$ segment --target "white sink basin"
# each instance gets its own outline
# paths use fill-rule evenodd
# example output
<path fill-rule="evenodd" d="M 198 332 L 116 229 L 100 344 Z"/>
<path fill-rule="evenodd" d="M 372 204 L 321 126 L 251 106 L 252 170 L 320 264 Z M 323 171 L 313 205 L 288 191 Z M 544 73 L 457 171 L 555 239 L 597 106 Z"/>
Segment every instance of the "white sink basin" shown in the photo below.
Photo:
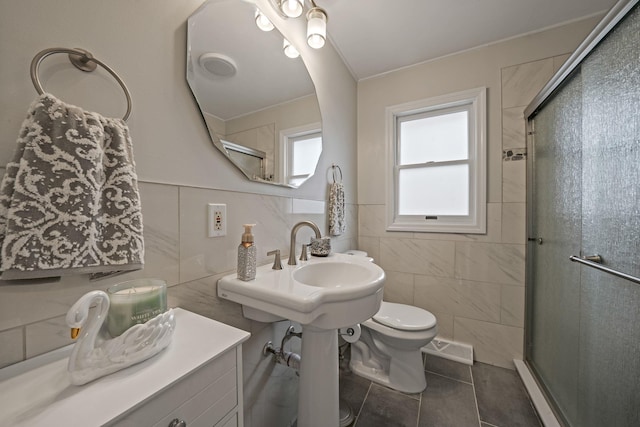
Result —
<path fill-rule="evenodd" d="M 258 267 L 255 280 L 246 282 L 238 279 L 236 274 L 227 275 L 218 281 L 218 296 L 242 304 L 245 317 L 255 320 L 266 322 L 288 319 L 302 324 L 302 337 L 299 392 L 298 401 L 298 427 L 322 427 L 339 425 L 338 338 L 337 329 L 363 322 L 373 316 L 379 309 L 382 299 L 385 274 L 381 268 L 366 258 L 340 254 L 334 254 L 324 258 L 313 257 L 308 261 L 301 262 L 296 266 L 284 265 L 282 270 L 273 270 L 271 264 Z"/>
<path fill-rule="evenodd" d="M 329 261 L 327 262 L 318 262 L 305 265 L 293 271 L 292 276 L 295 281 L 311 286 L 331 288 L 341 288 L 368 281 L 371 275 L 370 267 L 355 263 L 351 263 L 336 261 Z"/>
<path fill-rule="evenodd" d="M 292 320 L 304 325 L 310 325 L 320 329 L 335 329 L 353 325 L 371 317 L 378 311 L 382 298 L 382 291 L 385 275 L 381 268 L 367 259 L 341 254 L 334 254 L 324 258 L 314 257 L 295 266 L 284 265 L 282 270 L 273 270 L 270 264 L 258 267 L 255 280 L 246 282 L 238 279 L 235 273 L 224 277 L 218 281 L 218 296 L 242 304 L 244 309 L 245 316 L 259 321 L 272 321 L 284 319 Z"/>

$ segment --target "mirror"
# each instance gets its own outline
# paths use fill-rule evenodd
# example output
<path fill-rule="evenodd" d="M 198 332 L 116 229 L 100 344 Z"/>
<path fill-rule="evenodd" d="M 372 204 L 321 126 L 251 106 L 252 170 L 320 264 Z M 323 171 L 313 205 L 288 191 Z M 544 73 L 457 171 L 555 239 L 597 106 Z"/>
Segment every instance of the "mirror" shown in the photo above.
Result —
<path fill-rule="evenodd" d="M 261 31 L 255 24 L 256 5 L 249 1 L 229 0 L 208 0 L 188 19 L 187 58 L 187 80 L 202 113 L 214 146 L 250 180 L 297 188 L 314 174 L 322 149 L 321 115 L 313 83 L 301 58 L 290 59 L 283 52 L 283 37 L 275 28 L 268 32 Z"/>

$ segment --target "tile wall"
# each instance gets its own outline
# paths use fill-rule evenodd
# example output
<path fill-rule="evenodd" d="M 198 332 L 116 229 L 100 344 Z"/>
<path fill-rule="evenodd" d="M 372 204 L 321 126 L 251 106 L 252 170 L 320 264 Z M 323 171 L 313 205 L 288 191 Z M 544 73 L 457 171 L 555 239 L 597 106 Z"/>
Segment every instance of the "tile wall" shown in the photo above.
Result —
<path fill-rule="evenodd" d="M 502 199 L 487 204 L 487 233 L 483 235 L 391 232 L 385 232 L 385 206 L 380 204 L 360 204 L 359 209 L 359 247 L 374 257 L 387 273 L 388 279 L 385 285 L 385 300 L 415 305 L 431 311 L 438 318 L 439 336 L 474 345 L 475 360 L 513 369 L 512 359 L 522 359 L 524 328 L 524 311 L 526 180 L 526 147 L 524 109 L 569 55 L 564 55 L 507 67 L 501 69 L 502 152 Z"/>
<path fill-rule="evenodd" d="M 348 205 L 349 232 L 333 242 L 337 251 L 358 246 L 373 256 L 389 275 L 384 294 L 386 300 L 411 304 L 430 310 L 438 317 L 440 336 L 474 344 L 477 360 L 510 368 L 513 357 L 521 357 L 524 315 L 525 181 L 526 148 L 523 109 L 567 57 L 559 56 L 502 69 L 502 120 L 503 126 L 502 203 L 488 203 L 488 231 L 486 235 L 469 235 L 418 233 L 391 233 L 384 231 L 385 205 L 359 205 Z M 69 343 L 63 316 L 70 305 L 87 290 L 135 277 L 152 276 L 165 279 L 170 286 L 170 303 L 247 330 L 252 326 L 241 315 L 239 306 L 219 300 L 216 295 L 215 284 L 218 278 L 234 269 L 236 248 L 243 222 L 256 222 L 255 234 L 259 247 L 259 262 L 266 263 L 265 251 L 278 248 L 285 254 L 288 247 L 288 230 L 297 220 L 310 219 L 325 225 L 324 202 L 163 184 L 141 183 L 147 252 L 145 270 L 89 284 L 78 278 L 68 280 L 64 288 L 48 283 L 36 285 L 4 285 L 0 292 L 0 366 L 8 365 Z M 208 202 L 228 203 L 228 236 L 216 239 L 206 237 L 205 211 Z M 356 224 L 359 220 L 359 231 L 356 237 Z"/>
<path fill-rule="evenodd" d="M 114 283 L 138 277 L 158 277 L 168 282 L 168 304 L 172 307 L 181 307 L 204 316 L 251 332 L 251 338 L 243 344 L 243 359 L 245 406 L 245 426 L 261 425 L 264 420 L 271 425 L 288 425 L 296 418 L 298 377 L 294 371 L 262 356 L 262 349 L 265 343 L 282 337 L 290 322 L 286 321 L 269 324 L 250 321 L 242 316 L 241 306 L 217 297 L 217 279 L 236 270 L 236 253 L 244 223 L 256 223 L 255 232 L 259 263 L 269 263 L 265 252 L 279 248 L 283 254 L 288 254 L 290 229 L 297 221 L 309 219 L 316 222 L 324 233 L 327 229 L 324 211 L 325 202 L 163 184 L 141 183 L 140 189 L 143 207 L 146 262 L 144 270 L 90 283 L 86 277 L 67 278 L 61 283 L 45 283 L 33 285 L 3 283 L 0 287 L 0 368 L 72 343 L 64 317 L 69 307 L 84 293 L 94 289 L 104 289 Z M 206 205 L 211 202 L 227 204 L 228 226 L 226 237 L 206 238 Z M 349 203 L 346 210 L 348 228 L 344 235 L 332 238 L 332 248 L 337 252 L 356 247 L 357 206 Z M 302 228 L 298 234 L 298 242 L 308 241 L 312 233 Z M 292 340 L 291 351 L 300 351 L 300 341 Z M 279 405 L 272 405 L 275 398 Z"/>
<path fill-rule="evenodd" d="M 251 323 L 242 316 L 240 305 L 217 298 L 216 283 L 219 278 L 234 271 L 236 263 L 236 250 L 239 243 L 243 223 L 256 223 L 255 232 L 259 264 L 267 263 L 266 251 L 279 248 L 286 255 L 289 247 L 289 232 L 293 224 L 304 219 L 314 220 L 326 233 L 325 202 L 163 184 L 141 183 L 140 188 L 143 207 L 146 262 L 144 270 L 89 283 L 84 277 L 64 279 L 65 287 L 56 283 L 1 285 L 0 295 L 0 367 L 26 359 L 70 343 L 68 329 L 64 322 L 64 315 L 73 302 L 87 291 L 99 288 L 103 289 L 114 283 L 138 277 L 156 277 L 164 279 L 169 285 L 169 305 L 181 307 L 251 332 Z M 227 236 L 218 238 L 206 238 L 206 203 L 227 203 Z M 357 206 L 350 204 L 347 208 L 348 229 L 344 235 L 332 238 L 333 250 L 342 251 L 356 246 Z M 308 241 L 311 232 L 303 229 L 298 234 L 298 242 Z"/>

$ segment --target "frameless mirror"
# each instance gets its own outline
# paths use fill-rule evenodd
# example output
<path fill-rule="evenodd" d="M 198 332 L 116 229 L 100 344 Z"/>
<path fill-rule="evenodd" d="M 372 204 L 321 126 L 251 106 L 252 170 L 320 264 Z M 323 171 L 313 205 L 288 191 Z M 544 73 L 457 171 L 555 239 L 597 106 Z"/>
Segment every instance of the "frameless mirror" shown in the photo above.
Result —
<path fill-rule="evenodd" d="M 293 187 L 297 187 L 314 174 L 322 149 L 321 115 L 313 83 L 301 58 L 288 58 L 283 51 L 284 38 L 276 29 L 266 32 L 256 26 L 256 5 L 249 1 L 229 0 L 208 0 L 188 19 L 187 60 L 187 80 L 202 113 L 214 146 L 250 180 Z"/>

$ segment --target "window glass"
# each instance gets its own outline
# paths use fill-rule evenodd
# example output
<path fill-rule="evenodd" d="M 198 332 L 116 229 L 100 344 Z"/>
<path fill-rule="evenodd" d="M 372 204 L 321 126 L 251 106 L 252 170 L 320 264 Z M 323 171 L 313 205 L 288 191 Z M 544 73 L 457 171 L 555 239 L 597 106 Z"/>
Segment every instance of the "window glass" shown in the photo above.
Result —
<path fill-rule="evenodd" d="M 399 157 L 401 165 L 424 163 L 434 161 L 442 161 L 468 159 L 468 143 L 469 139 L 468 124 L 468 114 L 466 110 L 452 113 L 447 113 L 425 117 L 405 117 L 400 119 Z"/>
<path fill-rule="evenodd" d="M 317 162 L 322 150 L 322 140 L 321 136 L 315 135 L 311 135 L 307 136 L 299 137 L 291 140 L 292 146 L 291 145 L 292 155 L 291 175 L 297 176 L 302 175 L 310 175 L 314 173 Z"/>
<path fill-rule="evenodd" d="M 398 213 L 402 215 L 469 215 L 469 209 L 469 166 L 465 165 L 460 165 L 406 169 L 400 171 L 399 178 Z"/>

